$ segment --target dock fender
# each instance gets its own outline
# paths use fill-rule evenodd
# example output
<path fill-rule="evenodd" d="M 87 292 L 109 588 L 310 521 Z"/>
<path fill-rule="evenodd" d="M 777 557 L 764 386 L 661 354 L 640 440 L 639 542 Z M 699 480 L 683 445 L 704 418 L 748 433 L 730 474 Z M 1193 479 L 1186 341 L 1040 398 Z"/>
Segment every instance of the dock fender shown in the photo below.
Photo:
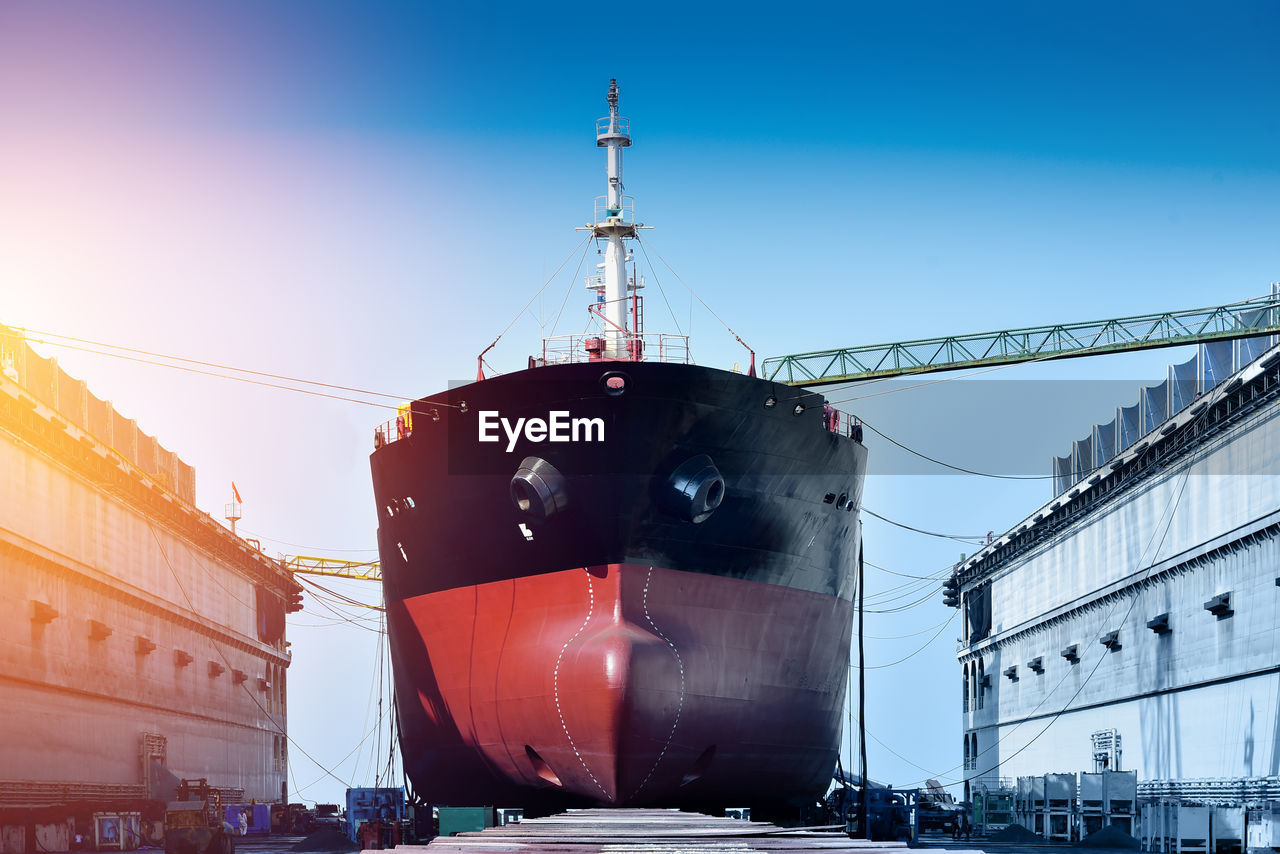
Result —
<path fill-rule="evenodd" d="M 705 521 L 720 506 L 725 494 L 725 480 L 711 458 L 704 453 L 689 458 L 676 467 L 659 490 L 659 503 L 662 508 L 673 515 L 696 524 Z"/>
<path fill-rule="evenodd" d="M 511 499 L 517 510 L 526 517 L 538 521 L 544 520 L 566 509 L 569 502 L 566 478 L 555 466 L 546 460 L 535 456 L 528 456 L 523 459 L 511 480 L 509 491 Z"/>

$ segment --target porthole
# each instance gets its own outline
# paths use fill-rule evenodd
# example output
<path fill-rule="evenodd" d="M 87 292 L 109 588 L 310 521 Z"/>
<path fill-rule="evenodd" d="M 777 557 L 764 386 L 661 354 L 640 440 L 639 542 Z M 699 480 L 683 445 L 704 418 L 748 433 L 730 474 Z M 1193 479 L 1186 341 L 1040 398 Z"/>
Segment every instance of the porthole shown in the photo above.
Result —
<path fill-rule="evenodd" d="M 798 416 L 802 414 L 805 410 L 805 407 L 803 403 L 797 403 L 793 410 L 793 415 Z"/>
<path fill-rule="evenodd" d="M 774 408 L 777 403 L 777 397 L 771 394 L 764 400 L 763 406 L 767 409 Z"/>

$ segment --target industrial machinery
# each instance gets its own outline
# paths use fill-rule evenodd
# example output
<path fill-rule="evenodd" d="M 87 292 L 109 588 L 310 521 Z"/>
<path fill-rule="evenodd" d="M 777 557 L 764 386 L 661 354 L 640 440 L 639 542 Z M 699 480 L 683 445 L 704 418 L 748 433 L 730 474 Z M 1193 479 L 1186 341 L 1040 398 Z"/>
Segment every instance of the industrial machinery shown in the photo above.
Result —
<path fill-rule="evenodd" d="M 347 790 L 346 813 L 348 837 L 364 850 L 388 849 L 393 848 L 400 843 L 404 834 L 402 823 L 405 817 L 405 793 L 403 787 L 381 787 L 377 788 L 352 788 Z"/>
<path fill-rule="evenodd" d="M 825 801 L 829 814 L 840 817 L 850 835 L 856 838 L 861 837 L 876 841 L 900 841 L 914 844 L 918 839 L 920 791 L 915 789 L 894 789 L 868 779 L 865 788 L 857 774 L 844 775 L 840 770 L 833 778 L 838 785 L 828 794 Z M 867 826 L 865 834 L 858 824 L 862 796 L 867 796 Z"/>
<path fill-rule="evenodd" d="M 234 854 L 234 829 L 221 818 L 221 792 L 209 786 L 206 778 L 182 780 L 177 790 L 177 800 L 169 803 L 166 811 L 165 854 Z"/>
<path fill-rule="evenodd" d="M 318 825 L 316 814 L 301 803 L 279 803 L 271 805 L 271 832 L 281 834 L 307 834 L 315 830 Z"/>
<path fill-rule="evenodd" d="M 941 832 L 953 836 L 961 826 L 961 815 L 964 811 L 964 807 L 956 803 L 951 794 L 944 790 L 938 780 L 930 779 L 927 783 L 927 789 L 920 790 L 917 802 L 917 825 L 920 832 Z"/>

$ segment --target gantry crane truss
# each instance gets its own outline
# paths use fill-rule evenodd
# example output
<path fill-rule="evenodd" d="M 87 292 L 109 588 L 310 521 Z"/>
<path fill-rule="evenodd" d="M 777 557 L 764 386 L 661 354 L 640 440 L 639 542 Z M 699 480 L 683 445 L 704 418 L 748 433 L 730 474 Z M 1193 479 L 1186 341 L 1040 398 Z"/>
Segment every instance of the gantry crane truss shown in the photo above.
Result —
<path fill-rule="evenodd" d="M 285 568 L 293 573 L 373 581 L 381 581 L 379 561 L 356 562 L 313 556 L 290 556 L 284 558 Z"/>
<path fill-rule="evenodd" d="M 1280 293 L 1274 292 L 1269 296 L 1212 307 L 1076 323 L 1051 325 L 895 343 L 857 346 L 768 358 L 763 363 L 763 376 L 791 385 L 811 387 L 872 379 L 1034 361 L 1059 359 L 1226 340 L 1280 333 Z"/>

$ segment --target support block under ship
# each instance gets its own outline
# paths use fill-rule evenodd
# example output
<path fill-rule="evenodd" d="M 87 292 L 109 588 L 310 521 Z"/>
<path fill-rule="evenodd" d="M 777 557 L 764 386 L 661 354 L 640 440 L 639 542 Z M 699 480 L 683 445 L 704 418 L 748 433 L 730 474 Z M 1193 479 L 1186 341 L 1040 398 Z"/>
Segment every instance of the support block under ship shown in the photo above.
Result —
<path fill-rule="evenodd" d="M 867 460 L 860 427 L 813 392 L 690 364 L 679 336 L 653 336 L 640 329 L 642 279 L 627 270 L 626 241 L 637 239 L 631 199 L 621 195 L 622 150 L 632 142 L 611 83 L 609 116 L 597 122 L 597 143 L 608 150 L 608 194 L 597 201 L 592 236 L 605 244 L 601 273 L 591 279 L 598 334 L 547 341 L 528 370 L 486 379 L 412 402 L 393 426 L 378 430 L 371 461 L 405 771 L 422 801 L 440 804 L 518 803 L 535 810 L 589 804 L 686 806 L 765 805 L 818 798 L 829 784 L 840 742 L 860 541 L 859 509 Z"/>

